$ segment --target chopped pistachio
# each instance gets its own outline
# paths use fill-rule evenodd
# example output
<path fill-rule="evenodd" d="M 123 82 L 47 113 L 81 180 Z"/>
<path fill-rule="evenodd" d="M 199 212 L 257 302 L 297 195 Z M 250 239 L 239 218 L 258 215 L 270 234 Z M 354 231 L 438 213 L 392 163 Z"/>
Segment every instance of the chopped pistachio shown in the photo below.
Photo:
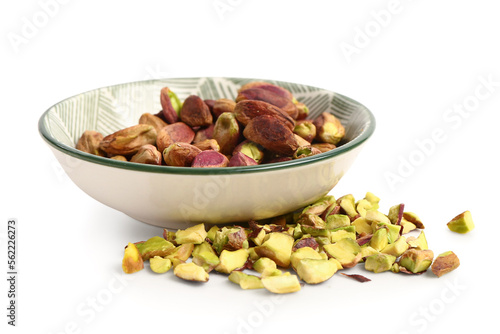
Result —
<path fill-rule="evenodd" d="M 447 225 L 450 230 L 454 232 L 460 233 L 462 234 L 467 233 L 473 230 L 475 226 L 473 221 L 472 218 L 470 211 L 465 211 L 451 220 Z"/>

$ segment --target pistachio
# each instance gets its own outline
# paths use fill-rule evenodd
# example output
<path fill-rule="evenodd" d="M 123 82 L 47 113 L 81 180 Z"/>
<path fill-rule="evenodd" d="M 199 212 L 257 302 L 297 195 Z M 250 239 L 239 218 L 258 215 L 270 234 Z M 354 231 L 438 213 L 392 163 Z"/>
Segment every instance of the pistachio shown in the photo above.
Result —
<path fill-rule="evenodd" d="M 203 100 L 206 105 L 207 105 L 209 109 L 213 116 L 213 108 L 215 104 L 215 100 L 211 99 L 207 99 Z"/>
<path fill-rule="evenodd" d="M 415 225 L 417 227 L 415 228 L 424 229 L 425 227 L 424 225 L 418 216 L 415 213 L 411 212 L 403 212 L 403 218 L 407 221 Z"/>
<path fill-rule="evenodd" d="M 174 275 L 185 280 L 191 281 L 202 282 L 207 282 L 209 279 L 209 275 L 203 268 L 199 266 L 194 263 L 190 262 L 191 263 L 182 263 L 178 265 L 174 268 Z"/>
<path fill-rule="evenodd" d="M 330 195 L 327 195 L 322 197 L 313 203 L 309 205 L 302 210 L 302 214 L 311 214 L 315 215 L 320 216 L 333 204 L 336 202 L 335 197 Z"/>
<path fill-rule="evenodd" d="M 301 260 L 306 259 L 324 259 L 317 250 L 314 249 L 310 247 L 306 246 L 298 249 L 297 250 L 292 252 L 290 259 L 290 262 L 293 269 L 296 270 L 298 265 Z"/>
<path fill-rule="evenodd" d="M 163 152 L 163 158 L 167 166 L 189 167 L 191 166 L 195 158 L 202 150 L 195 146 L 187 143 L 177 142 L 167 147 Z"/>
<path fill-rule="evenodd" d="M 264 115 L 252 119 L 246 126 L 243 133 L 246 138 L 262 146 L 272 152 L 285 155 L 291 156 L 299 146 L 291 130 L 285 126 L 285 123 L 278 119 L 272 116 Z"/>
<path fill-rule="evenodd" d="M 115 156 L 111 156 L 110 159 L 121 161 L 128 161 L 126 157 L 122 155 L 113 155 Z"/>
<path fill-rule="evenodd" d="M 302 146 L 298 147 L 296 151 L 294 152 L 293 157 L 294 159 L 298 159 L 307 157 L 322 153 L 320 151 L 309 145 L 306 146 Z"/>
<path fill-rule="evenodd" d="M 294 239 L 290 235 L 280 232 L 272 232 L 267 234 L 261 246 L 256 246 L 255 249 L 256 253 L 261 257 L 267 257 L 271 259 L 279 266 L 284 268 L 288 268 L 290 264 L 290 260 Z"/>
<path fill-rule="evenodd" d="M 406 238 L 405 236 L 401 236 L 393 243 L 389 244 L 381 250 L 379 251 L 382 253 L 392 255 L 398 257 L 402 255 L 409 247 L 408 243 L 406 242 Z"/>
<path fill-rule="evenodd" d="M 459 259 L 455 253 L 451 251 L 447 251 L 438 255 L 432 264 L 431 269 L 434 274 L 439 277 L 454 270 L 459 267 L 460 263 Z"/>
<path fill-rule="evenodd" d="M 161 88 L 160 97 L 160 101 L 162 106 L 162 110 L 161 112 L 166 121 L 171 124 L 177 122 L 180 110 L 181 110 L 182 104 L 175 93 L 171 91 L 168 87 Z"/>
<path fill-rule="evenodd" d="M 241 288 L 246 290 L 249 289 L 259 289 L 264 288 L 260 278 L 256 276 L 252 275 L 249 275 L 239 271 L 232 271 L 230 275 L 228 277 L 229 280 L 234 283 L 239 284 Z"/>
<path fill-rule="evenodd" d="M 129 274 L 137 272 L 144 268 L 143 260 L 135 244 L 131 243 L 128 243 L 128 246 L 125 248 L 124 255 L 122 262 L 122 268 L 125 273 Z"/>
<path fill-rule="evenodd" d="M 164 273 L 171 269 L 172 265 L 172 261 L 170 259 L 161 257 L 159 256 L 155 256 L 149 260 L 151 270 L 156 273 Z"/>
<path fill-rule="evenodd" d="M 240 128 L 237 120 L 234 113 L 230 112 L 225 112 L 218 117 L 214 127 L 213 138 L 217 141 L 220 146 L 220 153 L 227 155 L 231 154 L 240 141 Z"/>
<path fill-rule="evenodd" d="M 306 118 L 309 114 L 309 109 L 304 103 L 296 101 L 297 102 L 294 102 L 296 106 L 298 111 L 297 120 L 302 120 Z"/>
<path fill-rule="evenodd" d="M 244 245 L 248 246 L 248 240 L 247 242 L 248 237 L 246 233 L 244 228 L 240 227 L 236 227 L 235 229 L 231 229 L 227 235 L 227 242 L 225 246 L 225 249 L 231 250 L 235 250 L 243 248 L 248 248 Z"/>
<path fill-rule="evenodd" d="M 221 153 L 216 151 L 210 150 L 202 151 L 194 158 L 191 167 L 203 168 L 220 167 L 225 167 L 228 165 L 229 161 L 227 157 Z"/>
<path fill-rule="evenodd" d="M 341 207 L 342 211 L 346 213 L 349 217 L 353 218 L 357 216 L 358 216 L 358 212 L 356 211 L 355 204 L 355 200 L 353 195 L 352 194 L 348 194 L 341 197 L 337 200 L 337 204 Z"/>
<path fill-rule="evenodd" d="M 213 117 L 216 121 L 220 115 L 226 112 L 228 112 L 233 113 L 236 105 L 236 102 L 230 99 L 224 98 L 222 98 L 215 101 L 213 107 L 212 111 Z"/>
<path fill-rule="evenodd" d="M 219 227 L 218 227 L 215 225 L 209 229 L 207 233 L 207 237 L 212 243 L 214 242 L 217 231 L 219 231 Z"/>
<path fill-rule="evenodd" d="M 283 87 L 269 83 L 260 81 L 254 81 L 244 85 L 238 89 L 238 93 L 247 89 L 252 88 L 258 88 L 270 91 L 271 92 L 293 101 L 295 99 L 294 98 L 291 92 Z"/>
<path fill-rule="evenodd" d="M 267 115 L 272 116 L 278 119 L 282 120 L 286 127 L 292 131 L 295 126 L 295 122 L 292 118 L 279 108 L 273 105 L 263 101 L 249 100 L 245 100 L 237 103 L 234 110 L 234 113 L 238 121 L 245 127 L 252 119 L 260 116 Z"/>
<path fill-rule="evenodd" d="M 272 260 L 270 258 L 264 257 L 262 257 L 260 258 L 254 262 L 253 267 L 254 270 L 260 273 L 262 273 L 266 270 L 273 269 L 271 270 L 277 269 L 276 263 Z"/>
<path fill-rule="evenodd" d="M 236 98 L 236 103 L 245 100 L 254 100 L 263 101 L 271 104 L 281 109 L 293 119 L 297 119 L 298 115 L 298 109 L 291 99 L 281 96 L 269 90 L 257 87 L 241 90 Z"/>
<path fill-rule="evenodd" d="M 260 145 L 256 143 L 252 142 L 248 140 L 245 140 L 236 146 L 232 153 L 234 155 L 235 155 L 239 152 L 243 153 L 244 154 L 258 163 L 258 164 L 261 163 L 264 157 L 264 148 Z"/>
<path fill-rule="evenodd" d="M 179 114 L 181 121 L 192 127 L 203 126 L 208 126 L 213 123 L 213 118 L 208 106 L 204 102 L 199 96 L 194 95 L 190 95 L 185 99 Z"/>
<path fill-rule="evenodd" d="M 162 161 L 162 157 L 161 153 L 157 150 L 156 146 L 149 144 L 147 144 L 140 147 L 136 154 L 135 154 L 131 157 L 130 162 L 134 162 L 139 163 L 157 165 L 161 165 Z"/>
<path fill-rule="evenodd" d="M 350 226 L 351 224 L 351 220 L 350 222 L 349 216 L 341 214 L 333 214 L 335 215 L 330 215 L 327 217 L 326 224 L 326 228 L 329 229 L 337 229 L 335 228 Z"/>
<path fill-rule="evenodd" d="M 454 232 L 460 233 L 462 234 L 467 233 L 473 230 L 475 226 L 473 221 L 472 218 L 470 211 L 465 211 L 451 220 L 447 225 L 450 230 Z"/>
<path fill-rule="evenodd" d="M 365 261 L 365 269 L 369 271 L 371 271 L 375 273 L 378 273 L 386 271 L 391 270 L 392 267 L 396 260 L 396 256 L 391 255 L 387 254 L 376 254 L 374 255 L 368 256 Z"/>
<path fill-rule="evenodd" d="M 188 243 L 201 244 L 205 239 L 207 235 L 204 224 L 199 224 L 188 228 L 184 230 L 178 230 L 175 235 L 175 239 L 176 243 L 180 245 Z"/>
<path fill-rule="evenodd" d="M 204 268 L 208 272 L 214 269 L 220 262 L 219 258 L 215 252 L 212 247 L 208 242 L 205 241 L 195 246 L 192 253 L 192 262 Z"/>
<path fill-rule="evenodd" d="M 337 272 L 337 268 L 336 264 L 328 260 L 322 259 L 314 259 L 307 258 L 300 260 L 296 267 L 296 271 L 300 279 L 304 281 L 309 284 L 317 284 L 325 281 L 329 279 Z"/>
<path fill-rule="evenodd" d="M 327 152 L 336 148 L 337 146 L 332 144 L 326 143 L 313 143 L 312 146 L 317 149 L 322 153 Z"/>
<path fill-rule="evenodd" d="M 193 145 L 203 151 L 205 150 L 209 150 L 220 151 L 220 147 L 218 143 L 215 139 L 205 139 L 205 140 L 194 143 Z"/>
<path fill-rule="evenodd" d="M 174 259 L 184 262 L 188 260 L 191 256 L 194 249 L 194 244 L 192 243 L 187 243 L 176 247 L 171 253 L 166 256 L 166 257 L 170 259 L 174 262 Z"/>
<path fill-rule="evenodd" d="M 303 237 L 298 240 L 295 241 L 293 246 L 292 251 L 294 252 L 299 249 L 305 247 L 309 247 L 316 250 L 317 249 L 319 248 L 319 244 L 318 243 L 314 237 Z"/>
<path fill-rule="evenodd" d="M 228 166 L 228 167 L 249 166 L 254 165 L 258 165 L 258 163 L 253 159 L 249 157 L 241 152 L 237 152 L 237 153 L 233 155 L 229 161 Z"/>
<path fill-rule="evenodd" d="M 146 241 L 138 244 L 136 246 L 143 260 L 146 261 L 155 256 L 163 257 L 168 255 L 174 251 L 175 247 L 172 243 L 159 236 L 154 236 Z"/>
<path fill-rule="evenodd" d="M 145 124 L 153 126 L 158 134 L 160 130 L 164 127 L 168 125 L 165 121 L 158 116 L 154 115 L 150 113 L 144 113 L 140 116 L 139 120 L 139 124 Z"/>
<path fill-rule="evenodd" d="M 293 135 L 294 135 L 295 140 L 296 140 L 299 147 L 303 147 L 313 146 L 308 141 L 298 135 L 294 133 Z M 319 151 L 319 150 L 315 148 L 315 151 Z"/>
<path fill-rule="evenodd" d="M 103 138 L 99 146 L 101 150 L 109 154 L 116 155 L 128 155 L 135 154 L 141 146 L 148 144 L 155 144 L 156 140 L 156 131 L 153 126 L 145 124 L 139 124 L 118 131 Z"/>
<path fill-rule="evenodd" d="M 220 262 L 215 268 L 215 270 L 222 273 L 229 274 L 234 270 L 244 267 L 249 255 L 248 251 L 245 249 L 241 249 L 233 251 L 226 250 L 222 250 L 222 251 L 219 257 Z"/>
<path fill-rule="evenodd" d="M 156 144 L 158 151 L 163 152 L 166 148 L 172 144 L 177 142 L 190 143 L 193 141 L 195 134 L 193 130 L 186 124 L 182 122 L 178 122 L 176 123 L 170 124 L 160 130 L 157 137 Z"/>
<path fill-rule="evenodd" d="M 418 273 L 426 271 L 432 263 L 434 256 L 433 252 L 430 250 L 418 250 L 414 248 L 410 248 L 404 253 L 401 256 L 398 263 L 400 267 L 404 267 L 405 268 L 412 273 Z"/>
<path fill-rule="evenodd" d="M 369 244 L 370 246 L 378 251 L 380 251 L 386 247 L 389 244 L 388 239 L 388 232 L 387 228 L 384 226 L 380 228 L 379 228 L 374 232 Z"/>
<path fill-rule="evenodd" d="M 324 112 L 313 121 L 316 128 L 317 133 L 316 138 L 317 141 L 337 145 L 344 136 L 345 134 L 345 129 L 339 120 L 332 114 Z"/>
<path fill-rule="evenodd" d="M 316 128 L 312 121 L 310 120 L 304 120 L 297 122 L 293 131 L 296 134 L 307 141 L 307 142 L 312 143 L 312 142 L 316 136 Z"/>
<path fill-rule="evenodd" d="M 421 231 L 417 238 L 416 238 L 412 236 L 407 238 L 407 242 L 409 246 L 409 247 L 414 248 L 421 250 L 425 250 L 428 249 L 428 245 L 424 231 Z"/>
<path fill-rule="evenodd" d="M 355 226 L 357 234 L 358 233 L 359 234 L 363 233 L 368 234 L 372 234 L 372 227 L 370 222 L 369 224 L 365 217 L 359 217 L 353 221 L 351 225 Z"/>
<path fill-rule="evenodd" d="M 391 222 L 391 224 L 398 225 L 400 224 L 403 217 L 404 208 L 404 204 L 397 204 L 399 205 L 392 206 L 389 210 L 388 217 Z"/>
<path fill-rule="evenodd" d="M 355 231 L 352 231 L 341 228 L 331 231 L 329 237 L 330 237 L 330 241 L 331 243 L 335 243 L 345 238 L 349 238 L 353 240 L 356 240 L 356 235 Z"/>
<path fill-rule="evenodd" d="M 322 228 L 322 229 L 326 227 L 326 224 L 324 220 L 319 216 L 315 214 L 307 213 L 302 213 L 299 217 L 297 221 L 297 224 L 299 224 L 303 227 L 309 226 L 311 227 L 318 228 Z M 304 231 L 304 229 L 301 230 Z"/>
<path fill-rule="evenodd" d="M 214 125 L 213 123 L 206 127 L 202 127 L 197 130 L 195 136 L 193 140 L 193 143 L 198 143 L 208 139 L 213 139 L 213 135 Z"/>
<path fill-rule="evenodd" d="M 261 279 L 262 283 L 267 290 L 273 293 L 282 294 L 295 292 L 300 291 L 301 287 L 298 277 L 295 275 L 281 275 L 277 276 L 268 276 Z"/>
<path fill-rule="evenodd" d="M 88 153 L 99 156 L 105 156 L 105 152 L 100 149 L 100 143 L 103 139 L 103 135 L 99 132 L 90 130 L 86 130 L 82 135 L 77 142 L 76 147 L 80 151 Z"/>
<path fill-rule="evenodd" d="M 349 238 L 345 238 L 333 244 L 323 246 L 324 250 L 328 256 L 337 259 L 344 268 L 350 268 L 356 265 L 361 259 L 361 248 L 356 241 Z"/>

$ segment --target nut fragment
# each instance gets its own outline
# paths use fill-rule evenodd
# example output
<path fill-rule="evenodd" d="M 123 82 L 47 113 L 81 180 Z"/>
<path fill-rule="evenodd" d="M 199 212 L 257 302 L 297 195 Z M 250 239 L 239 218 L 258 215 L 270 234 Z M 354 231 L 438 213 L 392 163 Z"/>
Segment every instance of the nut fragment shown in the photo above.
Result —
<path fill-rule="evenodd" d="M 161 257 L 159 256 L 155 256 L 149 260 L 151 270 L 156 273 L 164 273 L 171 269 L 172 265 L 172 261 L 170 259 Z"/>
<path fill-rule="evenodd" d="M 233 155 L 229 161 L 228 166 L 229 167 L 249 166 L 254 165 L 258 165 L 258 163 L 254 160 L 241 152 L 237 152 L 237 153 Z"/>
<path fill-rule="evenodd" d="M 99 156 L 105 156 L 105 153 L 100 149 L 99 145 L 103 138 L 102 134 L 96 131 L 86 130 L 79 139 L 76 145 L 76 149 L 81 151 Z"/>
<path fill-rule="evenodd" d="M 209 150 L 220 151 L 220 147 L 218 143 L 215 139 L 205 139 L 205 140 L 194 143 L 193 145 L 203 151 L 205 150 Z"/>
<path fill-rule="evenodd" d="M 131 157 L 130 162 L 142 163 L 147 164 L 157 165 L 161 165 L 162 160 L 162 156 L 160 152 L 157 150 L 156 146 L 149 144 L 147 144 L 140 147 L 136 154 L 135 154 Z"/>
<path fill-rule="evenodd" d="M 183 122 L 192 127 L 203 126 L 208 126 L 212 123 L 213 119 L 208 106 L 205 103 L 199 96 L 194 95 L 190 95 L 185 99 L 182 107 L 180 111 L 180 118 Z"/>
<path fill-rule="evenodd" d="M 281 275 L 277 276 L 268 276 L 261 279 L 262 283 L 267 290 L 273 293 L 283 294 L 295 292 L 300 291 L 301 287 L 298 277 L 295 275 Z"/>
<path fill-rule="evenodd" d="M 453 251 L 449 251 L 441 254 L 435 259 L 432 265 L 431 269 L 434 274 L 439 277 L 454 270 L 459 267 L 460 263 L 459 259 Z"/>
<path fill-rule="evenodd" d="M 216 100 L 214 103 L 212 112 L 214 119 L 218 119 L 218 117 L 222 114 L 226 112 L 230 112 L 230 113 L 234 112 L 235 106 L 236 106 L 236 102 L 230 99 L 224 98 L 223 98 Z"/>
<path fill-rule="evenodd" d="M 281 120 L 269 115 L 264 115 L 252 119 L 246 126 L 243 133 L 246 138 L 262 146 L 272 152 L 290 156 L 294 154 L 298 147 L 298 145 L 293 133 Z"/>
<path fill-rule="evenodd" d="M 209 275 L 203 268 L 199 266 L 194 263 L 190 262 L 191 263 L 182 263 L 178 265 L 174 268 L 174 275 L 185 280 L 191 281 L 202 282 L 207 282 L 209 279 Z"/>
<path fill-rule="evenodd" d="M 365 269 L 369 271 L 371 271 L 375 273 L 379 273 L 390 270 L 395 262 L 396 260 L 396 256 L 391 255 L 387 254 L 376 254 L 374 255 L 368 256 L 365 261 Z"/>
<path fill-rule="evenodd" d="M 175 235 L 175 240 L 178 245 L 190 243 L 196 244 L 200 244 L 205 241 L 207 234 L 204 224 L 199 224 L 188 228 L 184 230 L 178 230 Z"/>
<path fill-rule="evenodd" d="M 122 262 L 122 268 L 125 273 L 129 274 L 137 272 L 144 268 L 143 260 L 135 244 L 131 243 L 128 243 L 128 246 L 125 248 L 124 255 Z"/>
<path fill-rule="evenodd" d="M 176 142 L 167 147 L 163 152 L 163 157 L 166 165 L 171 166 L 186 167 L 190 167 L 196 156 L 202 151 L 197 147 L 188 143 Z"/>
<path fill-rule="evenodd" d="M 293 132 L 310 143 L 312 143 L 312 142 L 316 136 L 316 127 L 312 121 L 310 120 L 305 120 L 297 122 Z"/>
<path fill-rule="evenodd" d="M 279 266 L 284 268 L 288 268 L 290 264 L 290 260 L 294 239 L 290 235 L 280 232 L 272 232 L 267 234 L 261 246 L 255 247 L 255 252 L 261 257 L 267 257 L 271 259 Z"/>
<path fill-rule="evenodd" d="M 264 157 L 264 148 L 258 144 L 250 141 L 248 140 L 244 140 L 236 147 L 232 153 L 234 155 L 235 155 L 239 152 L 240 152 L 246 155 L 258 163 L 261 163 Z"/>
<path fill-rule="evenodd" d="M 337 271 L 337 266 L 332 262 L 328 260 L 324 259 L 314 259 L 307 258 L 300 260 L 296 267 L 297 274 L 299 275 L 299 278 L 309 284 L 317 284 L 325 281 L 331 278 Z"/>
<path fill-rule="evenodd" d="M 128 155 L 135 154 L 141 146 L 148 144 L 155 144 L 157 135 L 153 126 L 145 124 L 139 124 L 118 131 L 103 138 L 99 146 L 100 149 L 105 152 L 112 155 Z"/>
<path fill-rule="evenodd" d="M 145 113 L 140 116 L 139 120 L 139 124 L 145 124 L 150 125 L 154 127 L 157 133 L 164 127 L 168 125 L 168 124 L 159 117 L 150 113 Z"/>
<path fill-rule="evenodd" d="M 473 230 L 475 226 L 473 221 L 472 218 L 470 211 L 465 211 L 451 220 L 447 225 L 450 230 L 454 232 L 460 233 L 462 234 L 467 233 Z"/>
<path fill-rule="evenodd" d="M 220 262 L 215 268 L 216 271 L 223 273 L 230 274 L 233 270 L 241 268 L 245 265 L 249 255 L 247 249 L 238 249 L 240 250 L 231 251 L 227 250 L 223 250 L 219 256 Z"/>
<path fill-rule="evenodd" d="M 159 236 L 154 236 L 146 241 L 137 244 L 136 247 L 141 255 L 142 259 L 146 261 L 155 256 L 159 256 L 164 257 L 170 254 L 175 250 L 175 246 L 170 242 Z"/>
<path fill-rule="evenodd" d="M 294 100 L 293 94 L 290 91 L 283 87 L 266 82 L 260 81 L 253 81 L 241 86 L 239 90 L 238 88 L 238 93 L 247 89 L 252 88 L 259 88 L 264 89 L 288 99 L 293 100 Z"/>
<path fill-rule="evenodd" d="M 418 273 L 423 272 L 427 270 L 431 264 L 434 257 L 433 251 L 429 250 L 419 250 L 411 248 L 404 253 L 403 253 L 398 263 L 400 267 L 404 267 L 405 268 L 412 273 Z"/>

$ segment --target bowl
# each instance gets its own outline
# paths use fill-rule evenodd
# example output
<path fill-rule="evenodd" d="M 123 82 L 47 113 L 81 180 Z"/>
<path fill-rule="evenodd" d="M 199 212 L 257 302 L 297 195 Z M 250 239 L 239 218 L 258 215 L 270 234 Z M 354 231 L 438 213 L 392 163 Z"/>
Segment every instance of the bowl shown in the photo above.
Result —
<path fill-rule="evenodd" d="M 199 223 L 216 224 L 247 222 L 252 219 L 266 219 L 296 210 L 313 202 L 330 192 L 347 171 L 375 129 L 375 117 L 366 107 L 352 99 L 337 93 L 320 88 L 289 82 L 246 78 L 200 77 L 140 81 L 100 88 L 79 94 L 59 102 L 47 110 L 39 119 L 39 132 L 70 179 L 86 193 L 98 201 L 141 222 L 170 229 L 185 228 Z M 209 168 L 197 168 L 148 165 L 114 160 L 85 153 L 75 149 L 76 142 L 85 130 L 96 130 L 106 135 L 123 128 L 137 124 L 141 114 L 148 112 L 153 114 L 161 110 L 160 99 L 160 88 L 167 86 L 182 100 L 193 93 L 205 99 L 235 98 L 237 89 L 246 83 L 257 80 L 268 82 L 288 88 L 300 102 L 306 103 L 310 110 L 310 119 L 325 111 L 333 114 L 340 119 L 346 130 L 344 141 L 335 149 L 325 153 L 285 162 L 241 167 Z"/>

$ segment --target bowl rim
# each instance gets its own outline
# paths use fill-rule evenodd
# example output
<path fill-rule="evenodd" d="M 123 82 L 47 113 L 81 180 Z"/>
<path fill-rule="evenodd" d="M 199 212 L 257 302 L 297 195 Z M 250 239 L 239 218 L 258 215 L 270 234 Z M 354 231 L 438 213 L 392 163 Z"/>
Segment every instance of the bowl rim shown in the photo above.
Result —
<path fill-rule="evenodd" d="M 71 96 L 56 103 L 46 110 L 41 116 L 38 123 L 38 129 L 41 136 L 50 146 L 67 155 L 85 161 L 105 166 L 142 172 L 148 172 L 164 174 L 207 175 L 224 175 L 263 172 L 298 167 L 308 165 L 327 160 L 343 154 L 359 146 L 369 139 L 373 135 L 376 125 L 376 121 L 372 112 L 362 104 L 355 100 L 342 94 L 326 89 L 310 85 L 293 83 L 302 86 L 315 88 L 331 92 L 340 97 L 362 107 L 362 111 L 366 113 L 368 117 L 367 127 L 366 125 L 360 134 L 350 141 L 330 151 L 304 158 L 280 162 L 250 166 L 229 167 L 219 168 L 200 168 L 151 165 L 138 163 L 121 161 L 95 155 L 81 151 L 61 143 L 48 131 L 44 121 L 49 113 L 56 105 L 80 95 L 89 93 L 103 88 L 134 84 L 144 82 L 161 81 L 203 78 L 220 78 L 218 77 L 181 77 L 177 78 L 167 78 L 147 80 L 142 80 L 106 86 L 99 88 L 93 89 Z M 233 79 L 259 81 L 270 81 L 288 83 L 293 82 L 267 79 L 230 77 L 223 78 Z"/>

